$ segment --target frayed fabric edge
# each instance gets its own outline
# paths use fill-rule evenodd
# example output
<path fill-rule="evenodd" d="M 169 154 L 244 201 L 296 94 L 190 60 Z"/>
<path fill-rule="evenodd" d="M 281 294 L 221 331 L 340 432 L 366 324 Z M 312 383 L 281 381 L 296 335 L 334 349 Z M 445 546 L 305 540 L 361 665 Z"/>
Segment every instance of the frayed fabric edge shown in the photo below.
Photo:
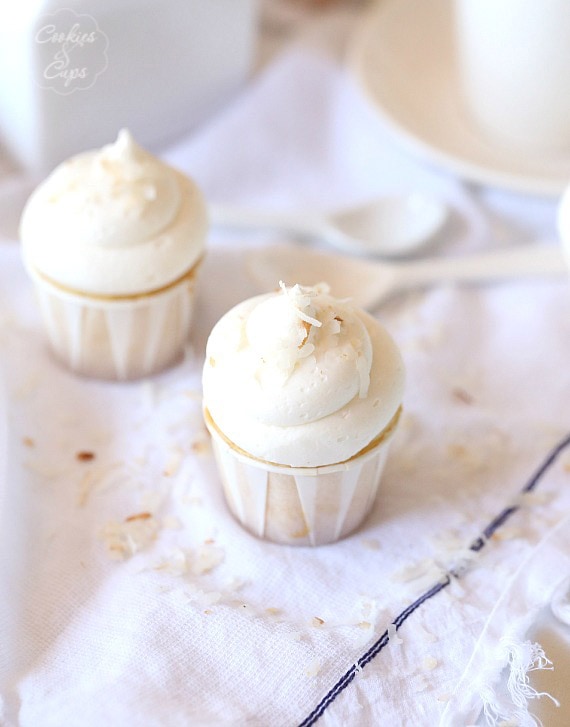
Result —
<path fill-rule="evenodd" d="M 536 692 L 530 684 L 529 673 L 541 669 L 551 669 L 551 664 L 540 645 L 525 639 L 542 608 L 548 604 L 568 571 L 570 546 L 570 516 L 567 516 L 538 544 L 513 575 L 488 617 L 474 648 L 470 659 L 457 683 L 453 694 L 440 718 L 439 727 L 454 727 L 473 724 L 481 717 L 494 727 L 540 727 L 542 722 L 529 712 L 530 700 L 543 697 L 555 700 L 550 694 Z M 543 577 L 540 590 L 541 596 L 532 603 L 527 602 L 524 616 L 511 620 L 507 614 L 508 599 L 528 596 L 525 592 L 530 569 L 539 565 Z M 482 654 L 492 651 L 492 657 L 486 656 L 482 665 Z M 502 678 L 508 669 L 506 684 Z M 509 685 L 514 697 L 510 696 Z"/>
<path fill-rule="evenodd" d="M 518 727 L 543 727 L 542 722 L 529 711 L 530 701 L 544 697 L 551 699 L 556 706 L 561 705 L 553 696 L 546 692 L 539 692 L 530 683 L 529 673 L 539 670 L 552 670 L 553 666 L 539 643 L 529 641 L 517 642 L 505 638 L 501 640 L 499 648 L 508 672 L 506 679 L 506 694 L 502 694 L 492 685 L 480 689 L 478 695 L 482 703 L 482 714 L 487 725 L 493 727 L 500 724 L 506 727 L 510 725 Z"/>

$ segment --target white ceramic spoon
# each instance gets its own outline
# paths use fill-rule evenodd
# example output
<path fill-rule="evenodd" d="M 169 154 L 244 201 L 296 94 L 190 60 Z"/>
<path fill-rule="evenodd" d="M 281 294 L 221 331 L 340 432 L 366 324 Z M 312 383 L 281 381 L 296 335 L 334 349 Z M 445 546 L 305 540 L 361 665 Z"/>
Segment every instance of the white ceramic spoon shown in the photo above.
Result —
<path fill-rule="evenodd" d="M 291 234 L 298 238 L 316 238 L 338 248 L 351 253 L 394 257 L 408 254 L 432 238 L 443 225 L 449 215 L 447 206 L 434 198 L 418 193 L 405 195 L 387 196 L 362 205 L 344 210 L 329 216 L 300 213 L 284 213 L 212 206 L 210 210 L 211 223 L 215 226 L 241 230 L 262 229 L 271 229 Z"/>
<path fill-rule="evenodd" d="M 401 291 L 443 283 L 460 282 L 485 282 L 531 275 L 561 275 L 568 272 L 562 252 L 558 244 L 536 243 L 487 253 L 462 257 L 430 258 L 396 263 L 365 261 L 343 256 L 324 253 L 310 249 L 291 245 L 275 245 L 249 252 L 246 262 L 248 273 L 265 291 L 276 290 L 280 279 L 288 285 L 296 284 L 313 285 L 323 281 L 329 284 L 333 295 L 341 298 L 349 296 L 357 306 L 370 309 L 376 308 L 387 298 Z"/>

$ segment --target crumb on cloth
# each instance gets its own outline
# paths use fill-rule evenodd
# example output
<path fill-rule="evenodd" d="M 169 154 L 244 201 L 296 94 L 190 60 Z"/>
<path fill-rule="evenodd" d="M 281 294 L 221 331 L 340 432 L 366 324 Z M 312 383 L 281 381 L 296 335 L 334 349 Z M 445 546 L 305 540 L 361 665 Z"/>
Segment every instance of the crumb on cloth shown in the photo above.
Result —
<path fill-rule="evenodd" d="M 132 556 L 146 547 L 156 539 L 160 525 L 151 513 L 144 512 L 127 517 L 121 522 L 111 521 L 105 525 L 100 536 L 103 541 L 109 556 L 115 560 L 123 560 Z"/>
<path fill-rule="evenodd" d="M 77 460 L 81 462 L 88 462 L 93 461 L 96 457 L 95 452 L 88 450 L 80 450 L 75 455 Z"/>

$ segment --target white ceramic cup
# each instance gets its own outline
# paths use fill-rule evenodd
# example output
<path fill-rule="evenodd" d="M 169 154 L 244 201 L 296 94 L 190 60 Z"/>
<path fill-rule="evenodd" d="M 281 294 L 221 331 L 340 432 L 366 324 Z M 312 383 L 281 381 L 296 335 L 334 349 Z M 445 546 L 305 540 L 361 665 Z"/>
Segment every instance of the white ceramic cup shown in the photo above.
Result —
<path fill-rule="evenodd" d="M 541 155 L 551 155 L 570 150 L 570 0 L 454 0 L 454 16 L 457 66 L 464 107 L 471 119 L 491 142 L 512 150 Z"/>

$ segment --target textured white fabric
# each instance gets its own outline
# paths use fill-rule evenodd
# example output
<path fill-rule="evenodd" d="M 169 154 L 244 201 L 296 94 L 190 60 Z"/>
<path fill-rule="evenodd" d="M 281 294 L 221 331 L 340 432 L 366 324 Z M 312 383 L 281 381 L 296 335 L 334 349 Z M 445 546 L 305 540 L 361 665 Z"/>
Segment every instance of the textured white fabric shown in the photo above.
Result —
<path fill-rule="evenodd" d="M 200 288 L 196 325 L 186 361 L 150 381 L 116 385 L 81 379 L 63 370 L 46 352 L 37 310 L 13 240 L 0 243 L 0 352 L 8 397 L 9 452 L 0 519 L 0 723 L 9 727 L 246 725 L 260 727 L 301 724 L 338 680 L 384 632 L 390 622 L 442 576 L 442 567 L 463 561 L 466 548 L 499 512 L 512 502 L 555 445 L 570 433 L 570 286 L 566 280 L 515 281 L 498 286 L 444 287 L 395 298 L 376 313 L 401 346 L 407 368 L 405 413 L 390 456 L 373 513 L 359 532 L 340 543 L 314 550 L 278 546 L 256 540 L 240 529 L 227 512 L 200 413 L 200 374 L 206 337 L 213 323 L 231 305 L 257 291 L 244 272 L 244 251 L 266 243 L 267 236 L 213 236 Z M 555 201 L 472 187 L 404 153 L 380 125 L 349 77 L 328 58 L 298 50 L 278 60 L 216 121 L 163 156 L 196 178 L 211 201 L 328 209 L 397 189 L 428 189 L 452 204 L 455 214 L 432 253 L 455 255 L 554 233 Z M 570 448 L 561 452 L 531 495 L 490 540 L 463 575 L 412 612 L 391 641 L 357 675 L 324 712 L 319 723 L 331 727 L 387 725 L 466 725 L 475 720 L 508 655 L 492 647 L 503 634 L 520 645 L 535 611 L 545 605 L 569 569 Z M 153 516 L 139 522 L 150 541 L 131 557 L 114 561 L 107 550 L 111 520 L 130 528 L 125 519 L 143 512 Z M 79 461 L 79 452 L 94 452 L 92 461 Z"/>

